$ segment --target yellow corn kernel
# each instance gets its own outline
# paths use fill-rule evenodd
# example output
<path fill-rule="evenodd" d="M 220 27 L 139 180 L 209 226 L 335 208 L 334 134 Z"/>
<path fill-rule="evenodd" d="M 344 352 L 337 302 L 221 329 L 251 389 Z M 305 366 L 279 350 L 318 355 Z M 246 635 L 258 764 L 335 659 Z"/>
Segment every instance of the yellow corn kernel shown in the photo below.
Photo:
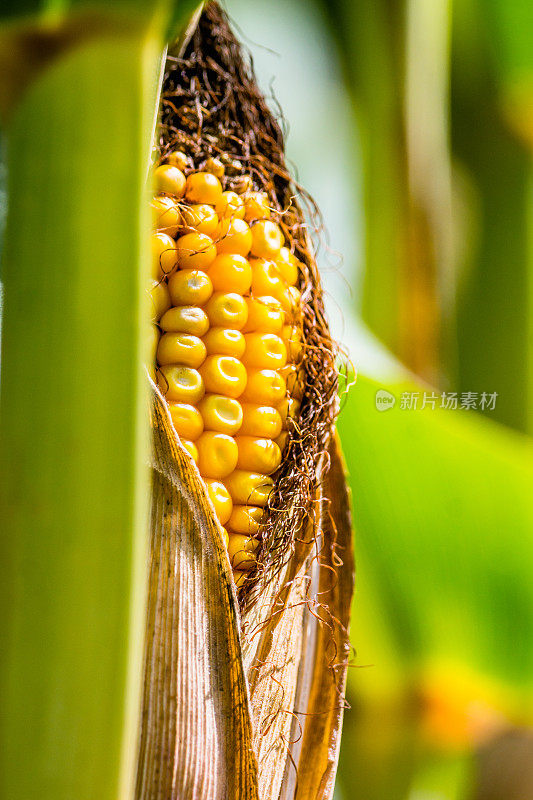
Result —
<path fill-rule="evenodd" d="M 189 175 L 186 182 L 185 196 L 189 203 L 196 204 L 208 204 L 216 206 L 222 194 L 222 187 L 220 181 L 216 176 L 209 172 L 197 172 Z"/>
<path fill-rule="evenodd" d="M 250 290 L 252 278 L 252 271 L 249 263 L 246 258 L 237 254 L 223 254 L 217 256 L 213 263 L 209 267 L 208 274 L 212 282 L 215 291 L 230 292 L 235 292 L 242 295 L 246 294 Z"/>
<path fill-rule="evenodd" d="M 289 434 L 287 430 L 283 430 L 279 436 L 275 440 L 275 441 L 279 448 L 283 456 L 289 438 Z"/>
<path fill-rule="evenodd" d="M 204 361 L 206 356 L 206 348 L 203 342 L 200 338 L 190 334 L 182 333 L 169 332 L 162 335 L 157 351 L 157 360 L 160 365 L 165 365 L 176 364 L 196 368 L 200 366 Z"/>
<path fill-rule="evenodd" d="M 204 429 L 232 435 L 236 433 L 240 428 L 243 420 L 243 413 L 239 401 L 233 398 L 217 394 L 206 394 L 199 404 L 198 408 L 203 420 Z"/>
<path fill-rule="evenodd" d="M 302 358 L 304 350 L 304 346 L 301 337 L 301 333 L 298 327 L 287 325 L 282 328 L 281 336 L 285 344 L 287 353 L 287 359 L 289 362 L 298 363 Z"/>
<path fill-rule="evenodd" d="M 226 191 L 222 193 L 221 197 L 216 206 L 216 211 L 220 219 L 227 218 L 240 219 L 244 219 L 245 209 L 243 199 L 236 193 L 232 191 Z"/>
<path fill-rule="evenodd" d="M 177 167 L 183 172 L 187 168 L 189 164 L 189 160 L 185 153 L 181 151 L 173 151 L 166 156 L 166 161 L 167 163 Z"/>
<path fill-rule="evenodd" d="M 279 297 L 282 306 L 288 321 L 295 321 L 300 319 L 301 313 L 301 293 L 293 286 L 288 286 L 285 290 Z"/>
<path fill-rule="evenodd" d="M 245 340 L 243 334 L 237 330 L 220 327 L 211 327 L 203 339 L 208 355 L 226 355 L 233 356 L 240 359 L 244 352 L 245 348 Z"/>
<path fill-rule="evenodd" d="M 246 297 L 245 299 L 248 309 L 248 318 L 246 323 L 242 330 L 245 333 L 258 331 L 264 333 L 270 333 L 279 334 L 282 330 L 284 318 L 284 313 L 278 300 L 269 296 L 261 296 L 259 297 Z"/>
<path fill-rule="evenodd" d="M 198 460 L 199 456 L 198 451 L 196 445 L 192 441 L 185 439 L 181 439 L 181 443 L 183 446 L 185 448 L 196 464 L 198 464 Z"/>
<path fill-rule="evenodd" d="M 247 373 L 247 380 L 246 387 L 241 395 L 241 400 L 245 402 L 254 404 L 275 406 L 286 396 L 286 385 L 284 379 L 276 370 L 268 369 L 249 369 Z"/>
<path fill-rule="evenodd" d="M 171 297 L 166 283 L 162 281 L 152 281 L 149 293 L 150 297 L 150 302 L 151 320 L 156 323 L 160 318 L 171 306 Z"/>
<path fill-rule="evenodd" d="M 232 532 L 248 536 L 253 536 L 258 533 L 261 525 L 265 519 L 265 512 L 264 508 L 244 505 L 234 505 L 228 522 L 228 526 Z"/>
<path fill-rule="evenodd" d="M 179 436 L 194 442 L 202 433 L 204 428 L 204 424 L 202 416 L 199 410 L 191 404 L 170 402 L 169 409 L 173 424 Z"/>
<path fill-rule="evenodd" d="M 280 370 L 280 374 L 284 377 L 286 383 L 287 391 L 291 397 L 295 397 L 297 400 L 301 400 L 303 396 L 303 391 L 305 380 L 305 374 L 302 368 L 292 364 L 288 364 Z"/>
<path fill-rule="evenodd" d="M 265 438 L 275 439 L 280 433 L 282 429 L 282 420 L 276 408 L 269 406 L 263 406 L 246 403 L 242 403 L 242 424 L 240 428 L 240 434 Z"/>
<path fill-rule="evenodd" d="M 148 342 L 148 360 L 147 367 L 153 380 L 155 380 L 155 374 L 156 354 L 160 336 L 160 332 L 157 326 L 153 324 L 146 327 L 146 331 Z"/>
<path fill-rule="evenodd" d="M 232 398 L 238 398 L 243 392 L 246 386 L 247 378 L 246 370 L 242 362 L 235 358 L 230 356 L 226 356 L 212 355 L 207 357 L 200 369 L 200 373 L 203 379 L 206 391 L 216 394 L 222 394 Z"/>
<path fill-rule="evenodd" d="M 259 540 L 251 537 L 248 537 L 228 531 L 229 536 L 228 549 L 228 554 L 232 568 L 242 570 L 250 570 L 256 565 L 256 558 L 255 553 L 259 546 Z"/>
<path fill-rule="evenodd" d="M 300 401 L 293 397 L 289 397 L 276 406 L 281 417 L 284 429 L 287 425 L 287 417 L 294 418 L 299 414 L 301 405 Z"/>
<path fill-rule="evenodd" d="M 165 163 L 156 168 L 154 174 L 155 184 L 157 192 L 162 192 L 173 195 L 181 198 L 185 191 L 186 180 L 182 171 L 176 165 Z"/>
<path fill-rule="evenodd" d="M 187 333 L 197 336 L 204 336 L 209 328 L 209 321 L 206 314 L 201 308 L 194 306 L 177 306 L 166 311 L 159 321 L 159 326 L 165 331 Z"/>
<path fill-rule="evenodd" d="M 220 159 L 215 157 L 211 157 L 206 160 L 204 167 L 206 171 L 210 172 L 215 175 L 220 179 L 224 176 L 225 169 L 224 165 Z"/>
<path fill-rule="evenodd" d="M 188 270 L 184 272 L 180 271 L 175 273 L 169 278 L 168 287 L 170 293 L 170 297 L 174 306 L 202 306 L 208 301 L 212 294 L 213 290 L 211 282 L 206 273 L 198 270 Z"/>
<path fill-rule="evenodd" d="M 246 257 L 250 251 L 252 240 L 252 234 L 248 225 L 244 220 L 237 218 L 226 218 L 221 221 L 217 230 L 216 239 L 216 245 L 218 253 L 237 254 Z"/>
<path fill-rule="evenodd" d="M 245 571 L 236 569 L 233 569 L 232 571 L 235 584 L 237 588 L 241 588 L 245 584 L 249 574 Z M 228 541 L 229 543 L 229 536 Z"/>
<path fill-rule="evenodd" d="M 268 200 L 268 195 L 264 192 L 251 192 L 245 199 L 244 207 L 245 207 L 244 217 L 247 222 L 251 222 L 256 220 L 269 218 L 271 213 Z"/>
<path fill-rule="evenodd" d="M 196 442 L 198 453 L 198 465 L 200 473 L 204 478 L 221 479 L 226 477 L 235 470 L 238 456 L 238 449 L 235 441 L 230 435 L 212 431 L 205 431 Z"/>
<path fill-rule="evenodd" d="M 277 369 L 281 368 L 286 364 L 287 358 L 287 351 L 283 339 L 274 334 L 264 333 L 250 333 L 245 335 L 246 348 L 242 360 L 245 366 L 260 369 Z"/>
<path fill-rule="evenodd" d="M 176 245 L 179 267 L 184 270 L 205 270 L 212 264 L 216 257 L 217 253 L 216 248 L 211 238 L 205 234 L 199 233 L 188 233 L 178 239 Z"/>
<path fill-rule="evenodd" d="M 189 367 L 174 365 L 161 366 L 157 373 L 158 384 L 166 399 L 186 403 L 194 404 L 198 402 L 204 394 L 205 389 L 201 375 L 197 370 Z"/>
<path fill-rule="evenodd" d="M 154 279 L 159 280 L 171 274 L 177 268 L 177 253 L 175 241 L 169 235 L 157 230 L 151 237 L 152 261 L 152 275 Z"/>
<path fill-rule="evenodd" d="M 225 525 L 232 513 L 233 504 L 229 493 L 224 484 L 219 481 L 211 479 L 206 479 L 205 483 L 208 495 L 214 507 L 218 519 L 221 525 Z"/>
<path fill-rule="evenodd" d="M 239 330 L 243 327 L 247 319 L 248 311 L 246 303 L 243 297 L 235 292 L 226 293 L 222 292 L 215 292 L 207 303 L 205 308 L 211 327 L 224 327 Z"/>
<path fill-rule="evenodd" d="M 280 273 L 276 266 L 275 262 L 262 258 L 251 258 L 250 263 L 252 271 L 252 279 L 251 288 L 252 294 L 256 297 L 271 296 L 279 301 L 283 291 L 287 288 L 281 277 Z"/>
<path fill-rule="evenodd" d="M 199 233 L 211 236 L 216 232 L 219 222 L 218 216 L 213 208 L 207 204 L 196 204 L 191 206 L 183 205 L 181 208 L 181 212 L 184 226 L 195 229 Z"/>
<path fill-rule="evenodd" d="M 284 237 L 282 231 L 276 223 L 270 220 L 259 220 L 252 225 L 251 230 L 252 237 L 251 252 L 253 256 L 269 259 L 277 257 L 284 243 Z"/>
<path fill-rule="evenodd" d="M 181 214 L 175 202 L 172 198 L 164 196 L 159 196 L 152 199 L 151 203 L 154 227 L 172 237 L 176 236 L 181 223 Z"/>
<path fill-rule="evenodd" d="M 273 488 L 273 480 L 269 477 L 262 474 L 239 470 L 234 470 L 224 481 L 226 487 L 230 493 L 234 504 L 245 505 L 250 505 L 263 507 L 267 504 L 269 496 Z"/>
<path fill-rule="evenodd" d="M 281 462 L 281 453 L 279 448 L 271 438 L 256 438 L 252 436 L 244 436 L 238 435 L 235 440 L 238 447 L 238 454 L 237 469 L 248 470 L 255 472 L 259 472 L 269 475 L 275 471 L 279 466 Z"/>
<path fill-rule="evenodd" d="M 276 259 L 276 265 L 283 278 L 289 285 L 293 286 L 297 283 L 299 275 L 299 268 L 300 262 L 290 251 L 287 247 L 282 247 Z"/>

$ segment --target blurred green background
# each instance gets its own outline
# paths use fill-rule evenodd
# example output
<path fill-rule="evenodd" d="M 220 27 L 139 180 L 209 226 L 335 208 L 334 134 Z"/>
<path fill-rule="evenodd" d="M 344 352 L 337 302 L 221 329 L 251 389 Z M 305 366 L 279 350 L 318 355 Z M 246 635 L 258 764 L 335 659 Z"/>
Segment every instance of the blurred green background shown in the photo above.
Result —
<path fill-rule="evenodd" d="M 353 495 L 358 575 L 352 622 L 353 657 L 336 800 L 526 800 L 533 797 L 533 468 L 531 451 L 533 378 L 532 304 L 533 300 L 533 4 L 522 0 L 227 0 L 226 6 L 253 58 L 262 88 L 284 112 L 289 160 L 322 209 L 325 228 L 316 241 L 331 324 L 359 378 L 342 400 L 340 428 Z M 139 371 L 146 253 L 146 164 L 161 44 L 180 30 L 194 2 L 79 0 L 25 0 L 5 3 L 5 16 L 36 26 L 39 37 L 19 40 L 7 24 L 0 96 L 5 142 L 11 145 L 10 271 L 2 273 L 6 291 L 3 436 L 17 469 L 4 456 L 1 486 L 11 536 L 4 537 L 0 593 L 9 651 L 2 674 L 11 704 L 0 717 L 0 731 L 10 744 L 2 786 L 17 787 L 9 796 L 57 798 L 126 797 L 136 726 L 136 691 L 142 635 L 146 414 Z M 100 449 L 116 458 L 112 493 L 83 479 L 102 473 Z M 48 69 L 49 48 L 64 17 L 68 24 L 54 69 Z M 56 681 L 58 663 L 70 665 L 64 681 Z M 4 211 L 4 169 L 0 168 L 0 210 Z M 109 555 L 108 529 L 121 557 Z M 86 687 L 96 685 L 103 694 L 98 702 Z M 48 530 L 41 525 L 53 496 Z M 57 584 L 64 589 L 56 616 Z M 31 392 L 26 387 L 31 348 Z M 82 18 L 92 4 L 95 17 Z"/>
<path fill-rule="evenodd" d="M 533 797 L 531 725 L 533 721 L 533 537 L 531 431 L 532 393 L 533 205 L 531 155 L 533 140 L 533 5 L 519 0 L 338 0 L 302 4 L 294 0 L 229 0 L 227 7 L 251 51 L 262 88 L 279 102 L 286 121 L 288 158 L 324 213 L 325 234 L 317 238 L 330 321 L 358 374 L 358 382 L 343 399 L 340 429 L 353 493 L 358 575 L 352 622 L 353 659 L 337 788 L 338 800 L 453 800 Z M 377 408 L 376 394 L 381 389 L 394 395 L 396 405 Z"/>

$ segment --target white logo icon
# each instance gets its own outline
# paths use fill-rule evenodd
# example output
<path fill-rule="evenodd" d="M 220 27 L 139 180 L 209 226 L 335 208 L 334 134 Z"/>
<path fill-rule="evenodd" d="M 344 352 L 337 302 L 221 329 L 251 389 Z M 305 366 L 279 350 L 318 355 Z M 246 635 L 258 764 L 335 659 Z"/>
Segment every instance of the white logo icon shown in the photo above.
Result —
<path fill-rule="evenodd" d="M 379 411 L 385 411 L 389 410 L 393 408 L 396 402 L 395 396 L 391 393 L 385 390 L 381 389 L 376 392 L 375 401 L 376 409 Z"/>

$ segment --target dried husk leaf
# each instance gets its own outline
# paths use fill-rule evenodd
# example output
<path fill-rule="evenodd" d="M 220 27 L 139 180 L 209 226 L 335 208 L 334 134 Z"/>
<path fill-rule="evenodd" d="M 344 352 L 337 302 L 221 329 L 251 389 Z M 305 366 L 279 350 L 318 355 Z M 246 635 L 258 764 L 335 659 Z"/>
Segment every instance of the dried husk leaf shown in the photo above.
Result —
<path fill-rule="evenodd" d="M 152 386 L 153 473 L 150 568 L 145 657 L 144 689 L 136 797 L 140 800 L 223 800 L 254 800 L 258 795 L 248 695 L 242 660 L 237 605 L 228 559 L 214 515 L 196 467 L 180 443 L 171 423 L 166 404 L 156 387 Z"/>

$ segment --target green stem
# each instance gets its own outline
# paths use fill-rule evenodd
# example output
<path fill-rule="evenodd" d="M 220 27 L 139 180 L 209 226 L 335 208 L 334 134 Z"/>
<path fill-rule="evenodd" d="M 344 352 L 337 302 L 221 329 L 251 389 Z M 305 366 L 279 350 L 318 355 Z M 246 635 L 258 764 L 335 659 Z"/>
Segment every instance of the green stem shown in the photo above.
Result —
<path fill-rule="evenodd" d="M 102 800 L 132 797 L 132 762 L 135 757 L 146 581 L 147 429 L 142 363 L 148 218 L 145 176 L 155 98 L 153 90 L 159 64 L 159 41 L 140 27 L 111 36 L 104 31 L 70 46 L 33 77 L 10 116 L 7 131 L 9 206 L 3 267 L 4 303 L 1 400 L 0 516 L 3 528 L 0 581 L 0 615 L 6 627 L 0 673 L 2 700 L 0 723 L 0 796 L 25 800 Z"/>

